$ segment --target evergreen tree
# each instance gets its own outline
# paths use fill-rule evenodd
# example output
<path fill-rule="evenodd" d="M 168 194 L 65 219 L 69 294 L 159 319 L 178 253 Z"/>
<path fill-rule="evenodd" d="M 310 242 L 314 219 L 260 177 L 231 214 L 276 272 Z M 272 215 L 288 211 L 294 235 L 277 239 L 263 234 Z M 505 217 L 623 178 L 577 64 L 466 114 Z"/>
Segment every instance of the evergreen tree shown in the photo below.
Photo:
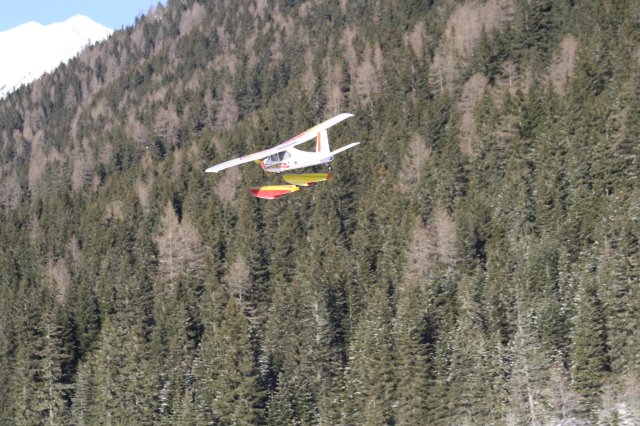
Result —
<path fill-rule="evenodd" d="M 64 423 L 68 417 L 68 410 L 66 398 L 72 386 L 64 382 L 63 364 L 71 355 L 64 347 L 61 334 L 63 330 L 50 315 L 46 314 L 43 318 L 42 323 L 43 328 L 42 333 L 37 343 L 38 351 L 36 355 L 38 362 L 33 370 L 37 376 L 37 381 L 41 382 L 42 393 L 37 399 L 37 406 L 44 416 L 48 425 Z"/>
<path fill-rule="evenodd" d="M 576 313 L 573 319 L 573 342 L 571 354 L 571 362 L 572 380 L 575 388 L 584 398 L 582 405 L 584 412 L 592 417 L 595 416 L 595 410 L 598 406 L 601 389 L 610 366 L 609 358 L 606 345 L 606 325 L 602 302 L 597 293 L 596 283 L 592 274 L 588 270 L 583 272 L 576 278 L 580 280 L 576 300 Z"/>
<path fill-rule="evenodd" d="M 601 246 L 596 252 L 595 266 L 597 270 L 594 278 L 598 296 L 601 300 L 606 329 L 607 349 L 611 369 L 615 372 L 633 371 L 637 365 L 637 358 L 634 347 L 639 326 L 637 313 L 639 307 L 637 295 L 638 289 L 632 282 L 632 277 L 638 277 L 637 266 L 633 259 L 638 258 L 637 237 L 633 235 L 633 218 L 638 209 L 638 205 L 627 207 L 626 203 L 619 207 L 618 201 L 611 201 L 610 206 L 610 214 L 602 218 L 596 234 Z"/>
<path fill-rule="evenodd" d="M 361 314 L 360 319 L 356 326 L 349 348 L 349 362 L 345 377 L 344 423 L 383 424 L 393 424 L 395 420 L 393 410 L 395 398 L 396 383 L 393 374 L 393 366 L 395 362 L 391 317 L 391 308 L 386 288 L 375 288 L 365 311 Z"/>
<path fill-rule="evenodd" d="M 82 357 L 89 353 L 93 347 L 99 334 L 100 326 L 100 312 L 97 297 L 88 277 L 84 273 L 78 276 L 69 292 L 67 302 L 68 308 L 71 312 L 71 319 L 73 323 L 74 338 L 77 342 L 78 357 Z"/>
<path fill-rule="evenodd" d="M 394 324 L 393 333 L 397 358 L 394 371 L 394 375 L 397 379 L 396 403 L 394 405 L 397 424 L 413 425 L 423 422 L 428 418 L 428 396 L 431 386 L 429 379 L 429 374 L 432 367 L 430 360 L 433 348 L 434 331 L 424 304 L 426 299 L 422 287 L 417 283 L 405 282 L 399 291 L 396 309 L 397 314 Z"/>
<path fill-rule="evenodd" d="M 516 328 L 512 343 L 512 355 L 513 363 L 511 381 L 511 408 L 515 413 L 515 418 L 526 419 L 531 424 L 544 424 L 547 419 L 543 407 L 550 405 L 544 399 L 543 390 L 548 382 L 546 355 L 536 339 L 536 332 L 530 321 L 534 316 L 531 312 L 527 312 L 526 291 L 523 287 L 522 277 L 513 277 L 517 281 L 516 310 L 517 315 Z"/>
<path fill-rule="evenodd" d="M 492 379 L 489 367 L 492 365 L 489 342 L 483 329 L 484 317 L 482 310 L 477 300 L 477 294 L 482 285 L 482 274 L 477 274 L 474 278 L 467 277 L 463 278 L 460 284 L 458 295 L 460 299 L 457 323 L 450 333 L 451 354 L 449 358 L 447 401 L 449 405 L 451 422 L 465 422 L 480 419 L 491 423 L 495 408 L 493 404 L 499 402 L 487 397 L 492 394 Z"/>
<path fill-rule="evenodd" d="M 228 298 L 221 323 L 210 333 L 205 333 L 200 354 L 201 368 L 196 385 L 201 399 L 200 404 L 206 411 L 208 422 L 227 424 L 254 424 L 260 422 L 263 417 L 262 399 L 251 338 L 251 325 L 235 297 Z"/>
<path fill-rule="evenodd" d="M 91 360 L 82 362 L 78 365 L 75 380 L 75 392 L 72 401 L 71 419 L 73 423 L 79 426 L 87 426 L 98 422 L 100 418 L 92 416 L 95 412 L 94 403 L 95 405 L 94 396 L 97 392 L 95 388 L 95 383 L 93 365 Z"/>
<path fill-rule="evenodd" d="M 63 364 L 70 354 L 65 352 L 61 337 L 61 328 L 56 325 L 52 314 L 46 306 L 52 303 L 45 293 L 39 295 L 38 305 L 21 307 L 21 311 L 16 311 L 20 316 L 18 333 L 16 337 L 20 340 L 15 353 L 14 367 L 9 383 L 9 397 L 12 404 L 13 412 L 9 411 L 7 418 L 12 418 L 19 424 L 57 424 L 63 422 L 68 414 L 65 398 L 67 392 L 72 387 L 64 383 Z"/>
<path fill-rule="evenodd" d="M 139 335 L 117 318 L 107 318 L 104 322 L 102 329 L 102 337 L 92 363 L 94 383 L 93 390 L 92 406 L 88 418 L 93 419 L 102 419 L 108 424 L 116 424 L 130 421 L 141 423 L 152 421 L 154 417 L 154 406 L 152 399 L 154 392 L 153 384 L 154 376 L 150 372 L 150 367 L 144 345 Z"/>

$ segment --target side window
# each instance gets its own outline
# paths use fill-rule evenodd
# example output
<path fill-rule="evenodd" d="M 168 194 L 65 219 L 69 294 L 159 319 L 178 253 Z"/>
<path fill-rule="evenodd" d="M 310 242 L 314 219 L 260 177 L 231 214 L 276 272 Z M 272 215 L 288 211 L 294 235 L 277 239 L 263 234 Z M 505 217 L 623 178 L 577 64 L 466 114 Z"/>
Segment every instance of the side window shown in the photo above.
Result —
<path fill-rule="evenodd" d="M 274 162 L 278 162 L 288 158 L 291 156 L 290 153 L 286 152 L 287 151 L 283 151 L 272 155 L 269 157 L 270 161 Z"/>

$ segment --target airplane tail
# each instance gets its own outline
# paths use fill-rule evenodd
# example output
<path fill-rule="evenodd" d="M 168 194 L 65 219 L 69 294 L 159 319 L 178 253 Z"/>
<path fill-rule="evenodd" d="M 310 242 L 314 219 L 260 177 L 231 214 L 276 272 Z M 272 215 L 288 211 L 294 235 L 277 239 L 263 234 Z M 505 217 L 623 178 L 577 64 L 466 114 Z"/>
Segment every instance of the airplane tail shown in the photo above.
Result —
<path fill-rule="evenodd" d="M 331 152 L 330 149 L 328 134 L 326 129 L 324 129 L 319 131 L 317 135 L 316 146 L 316 152 L 319 153 L 324 153 L 328 154 Z"/>

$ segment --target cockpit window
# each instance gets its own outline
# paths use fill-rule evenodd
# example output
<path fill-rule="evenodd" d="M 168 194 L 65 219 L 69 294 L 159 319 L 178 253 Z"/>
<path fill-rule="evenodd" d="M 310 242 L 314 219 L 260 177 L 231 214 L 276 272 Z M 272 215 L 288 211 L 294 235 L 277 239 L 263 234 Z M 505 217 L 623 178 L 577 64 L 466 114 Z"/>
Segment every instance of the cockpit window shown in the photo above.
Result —
<path fill-rule="evenodd" d="M 269 158 L 271 162 L 278 162 L 288 158 L 292 155 L 286 151 L 281 151 L 281 152 L 271 155 Z"/>

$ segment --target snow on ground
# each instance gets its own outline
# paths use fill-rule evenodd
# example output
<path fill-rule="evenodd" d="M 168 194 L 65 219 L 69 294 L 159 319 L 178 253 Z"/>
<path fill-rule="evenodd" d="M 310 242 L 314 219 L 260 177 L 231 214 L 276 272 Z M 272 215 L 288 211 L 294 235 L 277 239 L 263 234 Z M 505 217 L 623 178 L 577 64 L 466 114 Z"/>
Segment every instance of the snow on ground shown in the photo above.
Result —
<path fill-rule="evenodd" d="M 2 61 L 0 68 L 0 98 L 15 89 L 38 78 L 45 73 L 54 70 L 61 62 L 65 62 L 72 58 L 86 46 L 105 39 L 114 31 L 97 23 L 85 16 L 77 15 L 63 22 L 44 25 L 34 22 L 29 22 L 0 33 L 0 57 Z"/>

